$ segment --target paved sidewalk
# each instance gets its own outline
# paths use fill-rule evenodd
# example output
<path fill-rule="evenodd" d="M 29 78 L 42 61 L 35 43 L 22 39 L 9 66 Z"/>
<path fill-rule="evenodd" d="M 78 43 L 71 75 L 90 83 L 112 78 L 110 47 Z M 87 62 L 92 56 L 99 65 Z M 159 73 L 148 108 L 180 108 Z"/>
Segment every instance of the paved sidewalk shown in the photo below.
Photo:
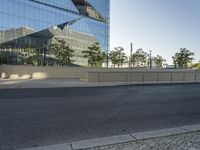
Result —
<path fill-rule="evenodd" d="M 152 138 L 144 140 L 140 140 L 124 143 L 112 145 L 98 147 L 94 148 L 89 148 L 85 150 L 200 150 L 200 131 L 197 132 L 192 132 L 190 133 L 177 135 L 165 137 Z"/>
<path fill-rule="evenodd" d="M 83 80 L 73 79 L 46 79 L 44 80 L 0 80 L 0 89 L 15 88 L 51 88 L 68 87 L 84 87 L 109 86 L 122 85 L 126 85 L 126 83 L 118 82 L 88 82 Z"/>
<path fill-rule="evenodd" d="M 52 145 L 33 148 L 21 149 L 22 150 L 200 150 L 200 124 L 195 125 L 185 126 L 174 128 L 156 130 L 138 133 L 130 133 L 130 134 L 114 136 L 101 138 L 75 142 L 62 144 Z"/>

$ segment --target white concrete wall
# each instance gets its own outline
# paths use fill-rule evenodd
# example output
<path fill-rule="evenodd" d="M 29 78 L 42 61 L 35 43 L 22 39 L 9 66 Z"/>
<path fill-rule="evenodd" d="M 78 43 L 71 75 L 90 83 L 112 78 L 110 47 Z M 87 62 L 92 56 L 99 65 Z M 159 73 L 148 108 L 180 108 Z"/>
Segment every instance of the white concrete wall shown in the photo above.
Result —
<path fill-rule="evenodd" d="M 4 78 L 7 79 L 44 79 L 49 78 L 53 79 L 57 78 L 66 79 L 64 78 L 77 79 L 84 79 L 90 82 L 122 82 L 140 84 L 146 84 L 153 83 L 151 84 L 164 83 L 189 83 L 200 82 L 200 70 L 164 70 L 166 69 L 160 70 L 150 70 L 143 68 L 136 68 L 132 69 L 126 68 L 120 69 L 122 68 L 95 68 L 73 67 L 57 67 L 47 66 L 43 67 L 29 66 L 22 66 L 4 65 L 0 65 L 0 79 Z"/>
<path fill-rule="evenodd" d="M 172 83 L 191 83 L 200 82 L 200 71 L 196 70 L 176 70 L 172 69 L 174 70 L 142 70 L 144 71 L 137 70 L 124 72 L 98 71 L 88 71 L 88 81 L 91 82 L 123 82 L 141 84 L 147 84 Z"/>
<path fill-rule="evenodd" d="M 40 79 L 51 78 L 53 79 L 58 78 L 65 79 L 63 78 L 80 79 L 85 79 L 87 80 L 88 73 L 86 72 L 91 71 L 106 71 L 117 72 L 122 71 L 120 72 L 125 72 L 129 71 L 129 69 L 109 68 L 110 69 L 104 68 L 94 68 L 76 67 L 63 67 L 47 66 L 43 67 L 33 66 L 25 66 L 7 65 L 0 65 L 0 80 L 3 76 L 3 78 L 10 79 Z M 136 70 L 142 70 L 145 68 L 136 68 Z M 114 78 L 113 81 L 115 81 Z"/>
<path fill-rule="evenodd" d="M 87 72 L 86 69 L 78 67 L 43 67 L 25 66 L 15 66 L 4 65 L 0 66 L 0 74 L 4 73 L 6 74 L 6 78 L 11 79 L 17 79 L 17 75 L 19 80 L 19 78 L 21 78 L 25 77 L 33 79 L 37 79 L 54 78 L 84 78 L 87 76 Z"/>

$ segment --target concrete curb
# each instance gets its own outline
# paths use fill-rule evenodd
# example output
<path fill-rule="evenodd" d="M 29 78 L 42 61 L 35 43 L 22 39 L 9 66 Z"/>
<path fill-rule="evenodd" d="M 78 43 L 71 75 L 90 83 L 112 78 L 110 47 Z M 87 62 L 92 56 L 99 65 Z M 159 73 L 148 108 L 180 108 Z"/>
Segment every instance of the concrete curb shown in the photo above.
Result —
<path fill-rule="evenodd" d="M 127 84 L 128 83 L 116 82 L 107 82 L 103 83 L 97 82 L 89 82 L 77 81 L 73 82 L 73 81 L 61 79 L 57 80 L 52 79 L 54 80 L 0 80 L 0 89 L 14 89 L 18 88 L 23 89 L 27 89 L 44 88 L 67 88 L 86 87 L 111 87 L 122 86 L 126 86 Z"/>
<path fill-rule="evenodd" d="M 144 132 L 138 133 L 132 133 L 131 135 L 137 139 L 138 140 L 142 140 L 151 138 L 162 137 L 174 135 L 187 133 L 189 131 L 187 131 L 182 128 L 170 128 L 168 129 L 162 129 L 151 131 Z"/>
<path fill-rule="evenodd" d="M 122 135 L 107 137 L 94 139 L 82 141 L 76 142 L 72 142 L 72 148 L 76 150 L 89 148 L 93 147 L 97 147 L 105 145 L 110 145 L 119 143 L 123 143 L 133 141 L 137 139 L 135 139 L 131 136 L 128 134 L 124 134 L 126 135 Z"/>
<path fill-rule="evenodd" d="M 18 149 L 21 150 L 71 150 L 71 145 L 68 143 L 64 143 L 66 144 L 60 144 L 52 145 L 37 147 L 30 148 Z"/>
<path fill-rule="evenodd" d="M 92 139 L 88 140 L 80 141 L 69 143 L 53 145 L 38 147 L 32 148 L 18 149 L 21 150 L 82 150 L 87 148 L 91 148 L 109 145 L 131 142 L 132 141 L 148 139 L 153 138 L 162 137 L 171 136 L 175 135 L 188 133 L 196 131 L 200 131 L 200 124 L 195 124 L 197 125 L 192 125 L 177 127 L 176 128 L 162 129 L 151 131 L 137 133 L 133 133 L 122 135 L 113 136 L 100 138 Z"/>
<path fill-rule="evenodd" d="M 43 88 L 47 89 L 54 88 L 82 88 L 99 87 L 113 87 L 130 86 L 146 86 L 159 85 L 157 86 L 164 85 L 177 85 L 196 84 L 200 84 L 198 83 L 170 83 L 172 84 L 167 83 L 147 84 L 138 84 L 128 83 L 104 82 L 83 82 L 77 83 L 79 82 L 72 83 L 68 83 L 65 81 L 61 83 L 63 84 L 57 83 L 44 83 L 42 82 L 46 80 L 35 80 L 37 82 L 30 83 L 34 80 L 0 80 L 0 89 L 33 89 L 38 88 L 43 89 Z M 66 84 L 63 83 L 66 82 Z M 51 79 L 50 81 L 52 82 Z"/>

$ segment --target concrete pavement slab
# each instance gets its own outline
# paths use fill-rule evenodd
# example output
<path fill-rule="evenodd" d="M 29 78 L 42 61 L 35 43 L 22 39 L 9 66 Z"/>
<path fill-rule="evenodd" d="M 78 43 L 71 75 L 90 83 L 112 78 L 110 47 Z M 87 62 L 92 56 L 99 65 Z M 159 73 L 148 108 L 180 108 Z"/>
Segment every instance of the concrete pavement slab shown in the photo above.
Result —
<path fill-rule="evenodd" d="M 112 136 L 110 137 L 100 138 L 88 140 L 76 142 L 72 142 L 72 148 L 75 149 L 83 149 L 87 148 L 96 147 L 104 145 L 109 145 L 114 144 L 128 142 L 136 140 L 132 137 L 130 135 L 126 134 L 127 135 Z"/>

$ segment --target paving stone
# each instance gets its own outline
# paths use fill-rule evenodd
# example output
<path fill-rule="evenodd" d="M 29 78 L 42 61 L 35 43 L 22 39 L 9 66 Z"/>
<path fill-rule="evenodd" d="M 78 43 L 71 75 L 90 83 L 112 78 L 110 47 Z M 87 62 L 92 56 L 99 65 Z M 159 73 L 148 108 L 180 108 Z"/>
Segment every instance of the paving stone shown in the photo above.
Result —
<path fill-rule="evenodd" d="M 115 144 L 106 146 L 102 146 L 98 147 L 85 149 L 86 150 L 200 150 L 200 131 L 196 132 L 186 133 L 182 134 L 164 137 L 151 138 L 149 139 L 140 140 L 129 142 L 119 144 Z"/>

